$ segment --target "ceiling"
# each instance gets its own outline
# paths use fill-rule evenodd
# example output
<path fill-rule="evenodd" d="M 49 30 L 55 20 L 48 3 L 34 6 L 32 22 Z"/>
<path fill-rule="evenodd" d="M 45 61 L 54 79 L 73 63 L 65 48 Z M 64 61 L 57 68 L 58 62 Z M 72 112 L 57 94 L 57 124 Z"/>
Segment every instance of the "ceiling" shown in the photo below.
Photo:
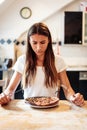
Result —
<path fill-rule="evenodd" d="M 16 0 L 6 0 L 1 4 L 0 5 L 0 16 L 9 6 L 10 8 L 10 5 Z"/>
<path fill-rule="evenodd" d="M 31 11 L 35 10 L 39 10 L 40 11 L 42 7 L 46 12 L 46 10 L 50 12 L 49 13 L 53 14 L 55 11 L 62 8 L 68 4 L 76 0 L 53 0 L 49 1 L 51 0 L 28 0 L 25 1 L 26 4 L 26 2 L 27 1 L 29 2 L 29 4 L 30 8 L 34 9 Z M 0 6 L 0 15 L 4 14 L 2 13 L 4 12 L 8 9 L 6 8 L 10 8 L 10 6 L 14 4 L 15 6 L 15 3 L 21 1 L 19 0 L 5 0 Z"/>
<path fill-rule="evenodd" d="M 5 0 L 5 2 L 3 2 L 0 6 L 0 37 L 4 36 L 5 37 L 9 37 L 7 36 L 15 37 L 13 36 L 18 37 L 20 33 L 25 31 L 30 26 L 35 22 L 40 21 L 45 21 L 45 20 L 53 15 L 60 10 L 68 5 L 73 3 L 74 2 L 76 1 L 74 0 L 24 0 L 26 1 L 22 0 Z M 26 20 L 26 21 L 20 17 L 19 13 L 21 8 L 25 7 L 23 6 L 28 6 L 32 11 L 32 15 L 29 20 Z M 17 30 L 18 28 L 18 32 Z M 8 36 L 7 35 L 8 33 Z"/>

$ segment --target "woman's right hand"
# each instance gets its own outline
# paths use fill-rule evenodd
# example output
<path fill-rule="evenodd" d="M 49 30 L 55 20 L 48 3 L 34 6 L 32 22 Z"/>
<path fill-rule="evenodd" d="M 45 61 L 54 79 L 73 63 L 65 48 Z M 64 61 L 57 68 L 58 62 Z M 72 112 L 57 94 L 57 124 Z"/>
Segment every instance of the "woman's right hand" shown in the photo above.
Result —
<path fill-rule="evenodd" d="M 4 105 L 11 101 L 11 99 L 10 95 L 6 95 L 5 93 L 1 93 L 0 96 L 0 105 Z"/>

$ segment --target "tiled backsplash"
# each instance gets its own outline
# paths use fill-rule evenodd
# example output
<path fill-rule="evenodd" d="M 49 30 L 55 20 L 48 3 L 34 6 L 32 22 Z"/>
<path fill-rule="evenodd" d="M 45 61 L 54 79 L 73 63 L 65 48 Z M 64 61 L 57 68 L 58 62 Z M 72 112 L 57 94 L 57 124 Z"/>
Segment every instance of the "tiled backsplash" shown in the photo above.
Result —
<path fill-rule="evenodd" d="M 87 46 L 77 45 L 61 45 L 63 46 L 59 46 L 59 49 L 60 53 L 59 51 L 60 54 L 64 59 L 67 64 L 72 66 L 73 65 L 83 65 L 87 66 Z M 0 44 L 0 58 L 3 58 L 1 59 L 6 58 L 14 58 L 14 43 L 13 42 L 10 44 L 6 44 L 6 41 L 4 44 Z M 55 45 L 53 45 L 54 52 L 56 53 L 58 51 L 58 47 Z"/>
<path fill-rule="evenodd" d="M 1 38 L 0 40 L 0 44 L 10 44 L 14 42 L 16 40 L 14 39 L 15 40 L 8 38 L 10 39 L 5 39 Z"/>
<path fill-rule="evenodd" d="M 4 38 L 0 39 L 0 57 L 3 61 L 4 58 L 12 58 L 13 60 L 14 56 L 14 45 L 15 43 L 18 47 L 21 42 L 21 47 L 22 46 L 24 46 L 25 45 L 25 41 L 19 42 L 21 41 L 19 41 L 15 39 L 9 39 L 11 38 L 7 39 L 2 39 Z M 22 48 L 23 48 L 24 47 L 22 47 Z"/>

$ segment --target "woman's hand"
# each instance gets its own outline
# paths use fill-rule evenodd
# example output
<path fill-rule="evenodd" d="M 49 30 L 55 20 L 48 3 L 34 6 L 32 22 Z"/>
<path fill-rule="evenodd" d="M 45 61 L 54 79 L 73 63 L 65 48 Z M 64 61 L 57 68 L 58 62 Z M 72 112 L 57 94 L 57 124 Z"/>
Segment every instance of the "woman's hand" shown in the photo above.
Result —
<path fill-rule="evenodd" d="M 4 105 L 8 103 L 10 100 L 11 102 L 11 98 L 10 95 L 6 95 L 5 93 L 1 93 L 0 96 L 0 105 Z"/>
<path fill-rule="evenodd" d="M 74 94 L 74 95 L 70 97 L 70 101 L 77 105 L 78 106 L 83 106 L 84 104 L 84 100 L 83 95 L 79 94 L 81 93 L 78 93 Z"/>

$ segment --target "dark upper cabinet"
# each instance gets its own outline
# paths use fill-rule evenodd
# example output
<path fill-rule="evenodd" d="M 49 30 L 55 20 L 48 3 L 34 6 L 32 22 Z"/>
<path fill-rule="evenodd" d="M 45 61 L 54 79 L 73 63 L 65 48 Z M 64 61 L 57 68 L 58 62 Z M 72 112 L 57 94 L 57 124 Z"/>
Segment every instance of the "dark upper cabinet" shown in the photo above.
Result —
<path fill-rule="evenodd" d="M 82 19 L 83 15 L 82 12 L 75 12 L 68 11 L 64 12 L 64 44 L 82 44 Z"/>

